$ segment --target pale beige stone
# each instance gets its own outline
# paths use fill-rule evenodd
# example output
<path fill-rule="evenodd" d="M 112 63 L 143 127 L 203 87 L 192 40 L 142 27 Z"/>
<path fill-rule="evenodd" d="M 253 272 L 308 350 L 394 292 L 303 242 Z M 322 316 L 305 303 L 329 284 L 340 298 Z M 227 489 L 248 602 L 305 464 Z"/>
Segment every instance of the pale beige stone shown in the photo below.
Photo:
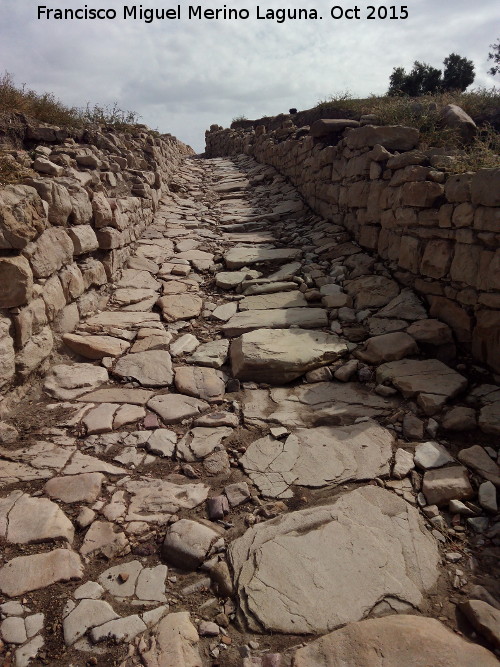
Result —
<path fill-rule="evenodd" d="M 466 641 L 433 618 L 399 614 L 377 619 L 371 619 L 349 624 L 342 628 L 313 641 L 295 652 L 292 667 L 379 667 L 382 655 L 384 667 L 419 667 L 426 665 L 437 667 L 495 667 L 498 663 L 496 657 L 483 647 Z"/>
<path fill-rule="evenodd" d="M 11 597 L 19 596 L 31 591 L 47 587 L 57 582 L 83 578 L 83 566 L 78 554 L 68 549 L 56 549 L 45 553 L 17 557 L 7 562 L 0 570 L 0 589 L 2 593 Z"/>

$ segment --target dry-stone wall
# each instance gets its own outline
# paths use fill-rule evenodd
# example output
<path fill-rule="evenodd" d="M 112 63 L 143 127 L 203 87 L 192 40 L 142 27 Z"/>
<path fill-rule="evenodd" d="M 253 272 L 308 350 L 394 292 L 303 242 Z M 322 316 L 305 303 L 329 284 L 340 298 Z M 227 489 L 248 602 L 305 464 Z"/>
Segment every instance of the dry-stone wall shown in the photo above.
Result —
<path fill-rule="evenodd" d="M 170 135 L 157 136 L 149 131 L 138 129 L 133 135 L 104 130 L 86 131 L 72 137 L 66 132 L 53 127 L 36 125 L 27 127 L 21 141 L 22 146 L 3 153 L 30 174 L 21 183 L 0 187 L 0 392 L 6 394 L 16 386 L 22 386 L 29 376 L 41 366 L 54 349 L 58 335 L 72 331 L 83 316 L 103 307 L 106 297 L 106 285 L 130 254 L 132 245 L 152 220 L 160 199 L 182 158 L 194 151 Z"/>
<path fill-rule="evenodd" d="M 451 326 L 459 343 L 470 345 L 474 356 L 500 373 L 500 169 L 483 169 L 473 173 L 452 174 L 445 169 L 453 159 L 441 150 L 419 150 L 419 131 L 410 127 L 362 125 L 354 120 L 323 119 L 306 128 L 296 128 L 290 120 L 284 121 L 280 129 L 269 131 L 262 125 L 247 129 L 224 129 L 214 124 L 206 134 L 206 153 L 208 157 L 245 153 L 266 164 L 274 166 L 296 186 L 308 204 L 322 216 L 344 226 L 359 244 L 383 259 L 401 283 L 411 286 L 429 301 L 431 317 L 437 317 Z M 333 244 L 325 259 L 346 253 L 346 246 L 340 249 Z"/>

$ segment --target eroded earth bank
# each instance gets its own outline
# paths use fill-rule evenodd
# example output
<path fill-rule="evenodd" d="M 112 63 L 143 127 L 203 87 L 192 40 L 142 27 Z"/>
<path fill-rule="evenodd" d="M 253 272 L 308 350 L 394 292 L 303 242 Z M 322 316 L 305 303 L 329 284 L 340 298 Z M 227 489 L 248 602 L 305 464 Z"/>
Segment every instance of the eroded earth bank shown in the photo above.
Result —
<path fill-rule="evenodd" d="M 414 292 L 397 284 L 381 263 L 350 241 L 345 230 L 316 216 L 276 170 L 241 155 L 232 159 L 186 158 L 125 267 L 113 279 L 106 308 L 81 321 L 74 332 L 63 334 L 63 345 L 42 382 L 22 399 L 0 429 L 1 632 L 5 665 L 108 665 L 162 667 L 240 666 L 250 667 L 403 666 L 417 665 L 493 667 L 500 644 L 500 604 L 497 566 L 500 540 L 496 492 L 500 479 L 497 462 L 500 392 L 490 372 L 456 349 L 451 328 L 431 316 Z"/>

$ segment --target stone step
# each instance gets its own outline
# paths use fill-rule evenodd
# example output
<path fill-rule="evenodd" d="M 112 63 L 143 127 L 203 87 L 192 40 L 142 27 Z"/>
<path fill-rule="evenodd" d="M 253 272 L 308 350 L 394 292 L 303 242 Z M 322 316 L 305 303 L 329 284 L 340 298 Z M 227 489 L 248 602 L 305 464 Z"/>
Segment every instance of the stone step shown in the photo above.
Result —
<path fill-rule="evenodd" d="M 227 268 L 232 269 L 238 269 L 250 265 L 269 262 L 280 263 L 287 262 L 300 258 L 302 254 L 301 250 L 294 248 L 271 249 L 247 248 L 236 247 L 225 253 L 224 258 Z"/>
<path fill-rule="evenodd" d="M 319 308 L 291 308 L 285 309 L 256 310 L 240 312 L 233 316 L 221 329 L 226 337 L 235 337 L 256 329 L 268 328 L 271 329 L 285 329 L 291 327 L 298 327 L 306 329 L 311 328 L 320 328 L 328 326 L 328 316 L 326 310 Z"/>

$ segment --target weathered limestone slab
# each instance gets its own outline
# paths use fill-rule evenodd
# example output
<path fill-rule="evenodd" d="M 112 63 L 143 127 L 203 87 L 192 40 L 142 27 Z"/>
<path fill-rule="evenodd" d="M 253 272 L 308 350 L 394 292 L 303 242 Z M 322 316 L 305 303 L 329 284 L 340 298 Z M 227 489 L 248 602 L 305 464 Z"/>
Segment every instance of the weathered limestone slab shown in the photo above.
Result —
<path fill-rule="evenodd" d="M 394 439 L 390 432 L 371 421 L 339 428 L 325 426 L 309 429 L 298 429 L 284 440 L 275 439 L 271 436 L 267 436 L 252 443 L 240 459 L 240 464 L 264 496 L 285 498 L 294 496 L 290 485 L 317 487 L 340 484 L 345 481 L 370 479 L 389 474 Z"/>
<path fill-rule="evenodd" d="M 210 367 L 218 369 L 225 364 L 228 355 L 229 347 L 229 341 L 223 339 L 221 340 L 216 340 L 201 344 L 191 356 L 187 359 L 187 363 Z"/>
<path fill-rule="evenodd" d="M 435 394 L 450 398 L 454 397 L 467 386 L 467 380 L 458 373 L 438 360 L 434 359 L 420 360 L 409 360 L 405 359 L 384 364 L 377 369 L 377 382 L 382 383 L 388 380 L 407 397 L 414 396 L 419 393 Z"/>
<path fill-rule="evenodd" d="M 128 311 L 104 311 L 89 318 L 81 328 L 91 332 L 97 332 L 123 329 L 127 331 L 135 331 L 142 328 L 150 326 L 157 326 L 160 321 L 160 315 L 157 313 L 151 313 Z"/>
<path fill-rule="evenodd" d="M 101 359 L 106 356 L 119 356 L 125 352 L 129 347 L 129 343 L 121 339 L 109 336 L 83 336 L 76 334 L 68 333 L 63 336 L 63 342 L 72 350 L 80 355 L 90 359 Z"/>
<path fill-rule="evenodd" d="M 171 294 L 164 296 L 157 300 L 157 304 L 162 311 L 162 315 L 165 320 L 169 322 L 174 322 L 179 320 L 190 319 L 199 316 L 201 312 L 203 303 L 202 299 L 198 295 L 188 293 L 179 295 Z"/>
<path fill-rule="evenodd" d="M 300 258 L 302 254 L 301 250 L 297 249 L 273 249 L 251 248 L 236 247 L 231 249 L 225 253 L 224 260 L 228 269 L 239 269 L 243 267 L 255 264 L 267 262 L 281 263 L 286 262 Z"/>
<path fill-rule="evenodd" d="M 276 384 L 287 383 L 314 369 L 334 361 L 347 352 L 347 347 L 336 335 L 299 329 L 259 329 L 244 334 L 232 342 L 230 353 L 233 376 L 242 380 L 251 380 Z"/>
<path fill-rule="evenodd" d="M 308 303 L 302 293 L 297 290 L 293 291 L 279 292 L 261 295 L 247 296 L 239 302 L 239 311 L 263 310 L 283 308 L 307 307 Z"/>
<path fill-rule="evenodd" d="M 206 500 L 210 488 L 203 484 L 178 484 L 165 480 L 143 478 L 145 479 L 124 480 L 123 487 L 133 496 L 128 508 L 127 521 L 142 521 L 156 523 L 164 523 L 171 515 L 182 509 L 191 509 L 199 505 Z"/>
<path fill-rule="evenodd" d="M 444 468 L 440 468 L 426 472 L 423 479 L 422 490 L 428 504 L 442 505 L 446 504 L 451 500 L 459 500 L 472 498 L 474 493 L 468 477 L 466 468 L 459 466 L 451 466 Z"/>
<path fill-rule="evenodd" d="M 147 406 L 156 412 L 166 424 L 171 424 L 178 423 L 186 419 L 197 416 L 209 408 L 209 404 L 205 401 L 192 397 L 173 394 L 163 394 L 150 399 Z"/>
<path fill-rule="evenodd" d="M 119 618 L 119 616 L 107 602 L 101 600 L 83 599 L 63 620 L 63 629 L 65 644 L 69 647 L 86 634 L 88 630 L 94 627 L 105 623 L 113 619 Z"/>
<path fill-rule="evenodd" d="M 225 383 L 221 371 L 207 367 L 187 366 L 175 368 L 175 386 L 179 392 L 209 402 L 220 402 L 223 398 L 225 391 Z"/>
<path fill-rule="evenodd" d="M 500 487 L 500 467 L 492 459 L 483 447 L 479 445 L 474 445 L 474 446 L 461 450 L 458 455 L 458 459 L 464 464 L 468 466 L 480 474 L 484 478 L 490 481 L 498 487 Z"/>
<path fill-rule="evenodd" d="M 0 589 L 2 593 L 11 597 L 22 595 L 30 591 L 41 589 L 60 581 L 79 579 L 83 578 L 83 567 L 79 555 L 68 549 L 57 549 L 44 553 L 17 557 L 9 561 L 0 570 Z"/>
<path fill-rule="evenodd" d="M 100 494 L 102 486 L 105 476 L 101 473 L 86 473 L 70 476 L 57 477 L 53 478 L 46 483 L 44 487 L 45 493 L 51 497 L 58 499 L 66 503 L 83 502 L 95 502 Z"/>
<path fill-rule="evenodd" d="M 361 349 L 356 351 L 356 356 L 367 363 L 376 364 L 389 361 L 398 360 L 418 352 L 418 347 L 414 339 L 404 332 L 394 332 L 370 338 L 365 342 Z"/>
<path fill-rule="evenodd" d="M 144 652 L 144 656 L 152 667 L 157 665 L 163 667 L 202 667 L 203 663 L 197 647 L 199 637 L 195 627 L 191 622 L 189 612 L 175 612 L 167 615 L 160 621 L 155 631 L 154 638 L 150 650 Z"/>
<path fill-rule="evenodd" d="M 71 545 L 74 535 L 73 524 L 59 507 L 50 500 L 43 498 L 35 498 L 19 491 L 15 491 L 6 498 L 0 500 L 0 536 L 6 539 L 9 543 L 26 544 L 40 542 L 48 542 L 58 539 L 66 539 Z"/>
<path fill-rule="evenodd" d="M 189 430 L 177 445 L 177 457 L 185 461 L 192 462 L 203 459 L 214 451 L 222 448 L 221 442 L 232 433 L 232 428 L 222 426 L 220 427 L 212 427 L 208 428 L 202 427 L 195 427 Z"/>
<path fill-rule="evenodd" d="M 220 533 L 210 526 L 194 521 L 186 519 L 182 519 L 169 526 L 162 547 L 162 555 L 168 562 L 183 569 L 193 570 L 197 568 L 210 556 L 215 542 L 220 539 Z"/>
<path fill-rule="evenodd" d="M 330 631 L 343 624 L 359 620 L 382 603 L 396 601 L 398 611 L 420 607 L 425 593 L 437 580 L 440 557 L 435 541 L 425 528 L 417 510 L 400 498 L 378 487 L 366 486 L 341 496 L 332 504 L 290 513 L 254 526 L 230 545 L 228 553 L 233 569 L 241 616 L 251 630 L 296 633 L 318 633 Z"/>
<path fill-rule="evenodd" d="M 147 271 L 139 271 L 131 269 L 125 269 L 121 271 L 121 279 L 116 283 L 116 287 L 119 288 L 148 289 L 156 291 L 160 290 L 160 283 Z"/>
<path fill-rule="evenodd" d="M 295 653 L 292 667 L 378 667 L 380 656 L 385 667 L 419 667 L 423 665 L 433 665 L 441 667 L 495 667 L 499 663 L 494 654 L 481 646 L 469 642 L 452 632 L 436 619 L 413 615 L 405 615 L 401 614 L 366 620 L 351 624 L 315 640 Z"/>
<path fill-rule="evenodd" d="M 393 298 L 399 294 L 399 288 L 396 282 L 383 276 L 372 275 L 370 276 L 362 276 L 346 283 L 345 286 L 345 291 L 354 298 L 356 309 L 361 310 L 367 308 L 371 308 L 384 306 L 390 302 Z"/>
<path fill-rule="evenodd" d="M 269 390 L 244 390 L 242 404 L 245 423 L 259 425 L 274 423 L 289 427 L 309 427 L 314 426 L 352 424 L 358 417 L 372 417 L 386 414 L 397 405 L 395 400 L 382 397 L 369 391 L 362 385 L 355 383 L 343 383 L 322 382 L 291 388 L 276 388 Z"/>
<path fill-rule="evenodd" d="M 328 316 L 326 310 L 319 308 L 290 308 L 286 309 L 275 309 L 239 312 L 234 316 L 221 328 L 226 337 L 235 337 L 256 329 L 285 329 L 292 326 L 304 329 L 322 328 L 328 326 Z"/>
<path fill-rule="evenodd" d="M 145 405 L 154 395 L 153 391 L 137 388 L 106 387 L 106 388 L 99 389 L 79 397 L 79 402 L 106 403 L 126 403 L 136 405 Z"/>
<path fill-rule="evenodd" d="M 45 391 L 55 398 L 61 400 L 72 400 L 86 393 L 104 383 L 108 381 L 108 373 L 105 368 L 82 363 L 77 365 L 57 365 L 53 367 L 47 376 L 44 385 Z"/>
<path fill-rule="evenodd" d="M 80 551 L 83 556 L 90 557 L 102 554 L 109 559 L 121 555 L 127 551 L 128 547 L 128 541 L 124 532 L 116 532 L 114 523 L 106 521 L 94 521 L 85 535 Z"/>
<path fill-rule="evenodd" d="M 114 367 L 112 373 L 122 378 L 131 377 L 140 383 L 141 385 L 153 387 L 162 387 L 170 385 L 173 379 L 173 374 L 170 353 L 160 350 L 149 350 L 142 352 L 129 354 L 120 358 Z"/>
<path fill-rule="evenodd" d="M 22 256 L 0 257 L 0 308 L 6 308 L 17 307 L 26 304 L 31 300 L 33 283 L 33 275 L 28 261 Z"/>

